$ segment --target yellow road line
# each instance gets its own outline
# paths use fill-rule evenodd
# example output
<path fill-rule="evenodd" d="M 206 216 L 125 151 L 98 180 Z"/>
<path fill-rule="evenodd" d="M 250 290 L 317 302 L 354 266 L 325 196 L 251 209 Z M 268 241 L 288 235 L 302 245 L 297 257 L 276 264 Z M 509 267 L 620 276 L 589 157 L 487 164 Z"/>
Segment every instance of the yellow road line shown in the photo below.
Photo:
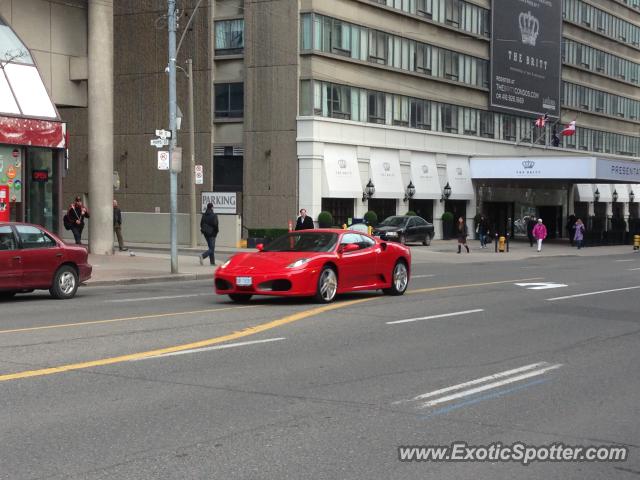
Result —
<path fill-rule="evenodd" d="M 143 352 L 96 360 L 42 369 L 19 372 L 11 374 L 0 375 L 0 382 L 49 375 L 94 367 L 110 365 L 135 360 L 186 350 L 205 347 L 226 342 L 253 335 L 329 311 L 347 307 L 381 298 L 377 296 L 367 298 L 336 303 L 304 311 L 262 324 L 248 328 L 222 336 L 195 342 Z M 480 283 L 428 288 L 410 291 L 406 293 L 422 293 L 440 290 L 501 284 L 541 279 L 541 277 Z M 168 315 L 189 314 L 195 312 L 181 312 L 172 314 L 162 314 L 162 316 Z"/>
<path fill-rule="evenodd" d="M 257 308 L 257 304 L 256 306 L 243 306 L 219 308 L 177 312 L 173 313 L 153 314 L 141 316 L 127 317 L 104 320 L 91 321 L 74 323 L 52 325 L 5 330 L 0 330 L 0 334 L 4 334 L 22 332 L 44 330 L 63 328 L 119 322 L 141 320 L 145 320 L 155 318 L 159 318 L 171 316 L 179 316 L 230 310 L 252 308 Z"/>
<path fill-rule="evenodd" d="M 405 293 L 409 294 L 413 294 L 444 290 L 482 286 L 496 285 L 509 283 L 513 283 L 525 281 L 542 280 L 544 277 L 534 277 L 530 278 L 514 280 L 498 281 L 469 284 L 453 285 L 438 287 L 432 287 L 421 289 L 412 290 Z"/>

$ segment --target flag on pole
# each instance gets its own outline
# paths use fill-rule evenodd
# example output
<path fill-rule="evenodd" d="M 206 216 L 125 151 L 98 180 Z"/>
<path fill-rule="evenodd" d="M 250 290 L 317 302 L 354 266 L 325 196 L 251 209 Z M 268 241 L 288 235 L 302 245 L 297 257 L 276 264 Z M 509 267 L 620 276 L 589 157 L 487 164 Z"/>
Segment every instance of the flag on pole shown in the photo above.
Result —
<path fill-rule="evenodd" d="M 546 113 L 542 116 L 536 119 L 535 124 L 536 127 L 540 128 L 544 128 L 546 123 L 548 119 L 548 114 Z"/>
<path fill-rule="evenodd" d="M 574 120 L 569 123 L 560 133 L 564 136 L 570 136 L 575 134 L 576 128 L 576 121 Z"/>

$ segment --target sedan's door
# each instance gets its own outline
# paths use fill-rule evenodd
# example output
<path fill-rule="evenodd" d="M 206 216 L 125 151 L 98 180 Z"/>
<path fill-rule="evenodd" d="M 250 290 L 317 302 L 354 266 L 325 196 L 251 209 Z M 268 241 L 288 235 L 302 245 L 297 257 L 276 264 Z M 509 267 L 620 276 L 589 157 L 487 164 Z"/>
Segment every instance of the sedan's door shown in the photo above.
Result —
<path fill-rule="evenodd" d="M 23 284 L 24 288 L 50 288 L 54 274 L 58 267 L 63 261 L 64 254 L 61 247 L 58 246 L 57 242 L 42 230 L 32 225 L 16 225 L 16 231 L 19 237 L 21 250 L 20 251 L 23 260 Z"/>
<path fill-rule="evenodd" d="M 406 230 L 405 242 L 413 242 L 417 241 L 420 237 L 419 232 L 419 228 L 416 222 L 416 219 L 412 217 L 408 220 Z"/>
<path fill-rule="evenodd" d="M 0 290 L 6 291 L 9 290 L 19 290 L 22 286 L 22 259 L 19 252 L 17 240 L 11 226 L 4 225 L 0 227 Z"/>

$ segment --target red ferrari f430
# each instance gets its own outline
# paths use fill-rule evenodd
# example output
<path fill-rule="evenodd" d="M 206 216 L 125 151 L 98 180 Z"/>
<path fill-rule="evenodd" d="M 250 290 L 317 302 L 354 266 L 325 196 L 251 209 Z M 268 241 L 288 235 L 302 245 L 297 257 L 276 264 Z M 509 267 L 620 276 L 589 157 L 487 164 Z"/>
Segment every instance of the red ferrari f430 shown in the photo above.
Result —
<path fill-rule="evenodd" d="M 228 261 L 217 269 L 214 277 L 216 293 L 229 295 L 232 300 L 239 302 L 247 301 L 254 295 L 264 295 L 314 297 L 317 302 L 328 303 L 334 300 L 337 294 L 359 291 L 381 289 L 388 295 L 401 295 L 406 291 L 410 277 L 411 253 L 409 248 L 401 244 L 384 241 L 356 231 L 330 229 L 293 231 L 264 246 L 258 245 L 258 252 L 236 254 Z"/>

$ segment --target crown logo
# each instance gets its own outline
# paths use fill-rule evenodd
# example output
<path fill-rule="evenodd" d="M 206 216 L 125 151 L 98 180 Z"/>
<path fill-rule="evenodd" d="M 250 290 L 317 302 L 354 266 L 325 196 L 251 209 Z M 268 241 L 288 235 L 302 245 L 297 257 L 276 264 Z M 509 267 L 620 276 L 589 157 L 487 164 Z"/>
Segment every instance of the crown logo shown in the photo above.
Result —
<path fill-rule="evenodd" d="M 338 165 L 340 169 L 345 169 L 347 165 L 347 164 L 346 160 L 342 159 L 341 158 L 338 162 Z"/>
<path fill-rule="evenodd" d="M 424 175 L 428 174 L 429 170 L 429 169 L 428 165 L 422 165 L 422 171 Z"/>
<path fill-rule="evenodd" d="M 456 172 L 458 176 L 462 176 L 463 175 L 463 171 L 461 167 L 457 167 Z"/>
<path fill-rule="evenodd" d="M 526 161 L 522 161 L 522 164 L 525 169 L 531 169 L 535 166 L 535 162 L 531 160 L 524 160 Z"/>
<path fill-rule="evenodd" d="M 522 43 L 526 45 L 536 46 L 536 42 L 539 31 L 539 22 L 537 18 L 531 14 L 530 10 L 529 12 L 525 13 L 523 12 L 519 14 L 519 26 L 521 34 Z"/>
<path fill-rule="evenodd" d="M 390 163 L 388 162 L 384 162 L 383 165 L 383 169 L 386 171 L 390 171 Z"/>

